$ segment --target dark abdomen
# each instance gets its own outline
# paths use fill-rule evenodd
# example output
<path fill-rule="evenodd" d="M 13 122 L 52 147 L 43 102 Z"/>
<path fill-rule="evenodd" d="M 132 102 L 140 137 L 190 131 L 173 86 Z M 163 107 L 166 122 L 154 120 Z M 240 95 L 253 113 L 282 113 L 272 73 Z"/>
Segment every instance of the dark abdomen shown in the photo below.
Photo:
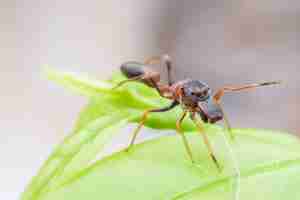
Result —
<path fill-rule="evenodd" d="M 144 64 L 132 61 L 131 62 L 127 62 L 122 64 L 120 68 L 121 72 L 128 78 L 133 78 L 137 77 L 142 76 L 146 73 L 145 72 L 143 68 Z"/>

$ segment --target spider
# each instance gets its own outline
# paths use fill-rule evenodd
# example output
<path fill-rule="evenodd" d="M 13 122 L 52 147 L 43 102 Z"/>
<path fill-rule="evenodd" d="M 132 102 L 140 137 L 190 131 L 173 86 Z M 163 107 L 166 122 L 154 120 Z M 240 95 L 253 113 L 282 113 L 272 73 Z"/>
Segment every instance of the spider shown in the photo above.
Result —
<path fill-rule="evenodd" d="M 127 149 L 128 150 L 132 147 L 139 132 L 143 126 L 149 114 L 157 112 L 166 112 L 180 105 L 183 110 L 183 112 L 176 122 L 176 129 L 182 138 L 186 151 L 191 161 L 194 163 L 193 155 L 187 139 L 184 134 L 181 128 L 181 124 L 188 113 L 190 118 L 194 122 L 198 130 L 201 135 L 208 150 L 210 157 L 220 171 L 220 165 L 215 155 L 212 147 L 206 134 L 203 126 L 203 122 L 208 123 L 216 123 L 217 121 L 224 120 L 224 124 L 232 139 L 234 138 L 230 125 L 221 105 L 221 99 L 225 93 L 232 92 L 243 91 L 263 86 L 278 84 L 281 82 L 277 81 L 273 81 L 235 86 L 226 86 L 219 89 L 213 95 L 212 91 L 207 84 L 199 80 L 187 79 L 176 82 L 173 79 L 171 74 L 172 68 L 172 61 L 168 55 L 163 55 L 161 56 L 155 56 L 148 59 L 143 63 L 134 61 L 126 62 L 121 65 L 120 69 L 123 75 L 125 75 L 128 79 L 120 82 L 113 88 L 118 88 L 124 84 L 133 81 L 137 81 L 157 90 L 157 91 L 161 97 L 168 99 L 172 101 L 168 106 L 160 108 L 146 110 L 143 114 L 138 126 L 134 131 L 131 141 Z M 149 66 L 158 63 L 164 64 L 167 69 L 168 84 L 165 84 L 160 81 L 160 73 L 150 68 Z M 202 120 L 202 122 L 196 118 L 197 113 Z"/>

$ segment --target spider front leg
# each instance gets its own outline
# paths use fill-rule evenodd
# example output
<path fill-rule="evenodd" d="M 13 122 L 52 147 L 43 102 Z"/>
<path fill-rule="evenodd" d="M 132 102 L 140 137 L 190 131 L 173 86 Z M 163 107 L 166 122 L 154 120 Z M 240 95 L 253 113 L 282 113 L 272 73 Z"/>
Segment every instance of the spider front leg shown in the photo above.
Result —
<path fill-rule="evenodd" d="M 226 86 L 220 89 L 214 94 L 213 98 L 214 102 L 219 108 L 222 111 L 225 125 L 228 131 L 231 138 L 232 139 L 234 139 L 234 135 L 232 132 L 232 130 L 228 119 L 221 104 L 221 99 L 224 95 L 224 94 L 228 92 L 232 92 L 245 91 L 257 88 L 259 87 L 273 85 L 282 83 L 279 81 L 269 81 L 271 82 L 267 82 L 259 83 L 249 84 L 238 86 Z"/>

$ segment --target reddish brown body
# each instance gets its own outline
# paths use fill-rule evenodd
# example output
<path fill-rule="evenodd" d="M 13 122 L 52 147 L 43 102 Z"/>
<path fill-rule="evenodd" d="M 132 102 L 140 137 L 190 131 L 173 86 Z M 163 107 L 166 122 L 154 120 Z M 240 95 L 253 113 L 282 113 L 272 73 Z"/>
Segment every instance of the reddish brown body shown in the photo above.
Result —
<path fill-rule="evenodd" d="M 166 107 L 158 109 L 153 109 L 145 111 L 138 128 L 135 130 L 134 135 L 129 147 L 133 145 L 135 139 L 138 133 L 145 121 L 149 113 L 154 112 L 164 112 L 170 110 L 179 105 L 183 108 L 183 114 L 178 120 L 176 124 L 177 131 L 180 133 L 183 138 L 185 147 L 192 161 L 193 161 L 192 154 L 187 141 L 181 130 L 180 126 L 187 113 L 190 113 L 190 117 L 195 123 L 198 129 L 202 134 L 205 143 L 213 160 L 218 168 L 220 167 L 215 157 L 211 146 L 200 122 L 196 120 L 196 114 L 198 114 L 204 122 L 214 123 L 223 119 L 228 130 L 231 134 L 231 137 L 233 137 L 229 123 L 222 109 L 220 102 L 221 98 L 226 92 L 230 92 L 246 90 L 262 86 L 277 84 L 279 83 L 278 81 L 266 82 L 255 84 L 250 84 L 239 86 L 234 86 L 224 87 L 220 89 L 213 95 L 207 84 L 198 80 L 194 80 L 188 79 L 176 82 L 173 81 L 171 75 L 171 61 L 169 55 L 164 55 L 161 57 L 155 57 L 151 58 L 144 63 L 134 62 L 126 62 L 121 65 L 121 71 L 128 79 L 118 84 L 117 87 L 118 87 L 127 82 L 132 81 L 138 81 L 143 83 L 150 87 L 155 88 L 162 97 L 172 100 L 172 103 Z M 162 62 L 166 65 L 168 72 L 168 84 L 164 84 L 160 82 L 160 74 L 147 66 L 157 62 Z"/>
<path fill-rule="evenodd" d="M 148 67 L 144 64 L 136 62 L 127 62 L 121 65 L 121 71 L 127 78 L 131 79 L 135 79 L 153 88 L 156 88 L 162 97 L 175 101 L 186 109 L 193 112 L 197 112 L 201 118 L 205 122 L 214 123 L 223 119 L 223 114 L 221 110 L 215 105 L 210 97 L 211 91 L 207 84 L 197 80 L 192 80 L 188 79 L 172 83 L 170 85 L 162 84 L 160 81 L 160 74 L 154 71 Z M 200 105 L 199 107 L 199 102 L 203 102 L 202 109 Z"/>

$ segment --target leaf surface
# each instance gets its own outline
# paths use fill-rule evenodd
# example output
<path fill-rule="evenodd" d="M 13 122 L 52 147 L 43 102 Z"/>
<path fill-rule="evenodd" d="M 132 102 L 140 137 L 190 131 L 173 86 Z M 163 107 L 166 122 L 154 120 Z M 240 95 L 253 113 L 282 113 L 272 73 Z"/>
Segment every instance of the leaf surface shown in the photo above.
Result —
<path fill-rule="evenodd" d="M 197 164 L 192 164 L 186 155 L 180 136 L 167 136 L 137 145 L 129 152 L 119 152 L 99 161 L 92 166 L 76 174 L 57 188 L 40 198 L 46 200 L 54 199 L 58 200 L 105 199 L 146 199 L 232 199 L 234 190 L 231 183 L 234 172 L 221 135 L 225 133 L 220 129 L 216 129 L 210 135 L 217 157 L 223 165 L 223 172 L 219 173 L 209 158 L 200 136 L 196 134 L 189 134 L 188 138 L 191 144 Z M 300 180 L 299 176 L 300 170 L 299 142 L 295 138 L 292 142 L 289 136 L 279 135 L 281 140 L 287 140 L 285 145 L 268 140 L 269 135 L 263 131 L 250 131 L 236 130 L 237 139 L 231 145 L 238 159 L 242 175 L 240 187 L 240 199 L 275 199 L 296 199 L 300 194 L 299 188 Z M 289 144 L 289 148 L 283 147 Z"/>
<path fill-rule="evenodd" d="M 89 98 L 89 103 L 82 109 L 72 133 L 59 144 L 33 179 L 22 195 L 22 200 L 50 200 L 117 199 L 131 200 L 138 199 L 171 199 L 204 199 L 208 200 L 227 199 L 234 199 L 234 193 L 238 190 L 232 185 L 236 180 L 234 167 L 229 150 L 223 136 L 227 134 L 221 127 L 205 123 L 205 131 L 209 137 L 217 158 L 223 167 L 222 173 L 218 172 L 210 158 L 201 138 L 195 131 L 195 127 L 189 119 L 183 120 L 183 129 L 189 140 L 197 164 L 192 164 L 187 156 L 180 137 L 176 135 L 162 137 L 136 145 L 128 152 L 118 152 L 96 161 L 98 154 L 102 152 L 105 144 L 109 142 L 115 134 L 121 134 L 123 129 L 127 124 L 138 122 L 142 114 L 146 109 L 163 107 L 168 105 L 170 101 L 160 98 L 156 91 L 139 83 L 132 83 L 117 89 L 111 89 L 118 83 L 125 78 L 116 73 L 110 81 L 100 81 L 86 76 L 47 69 L 48 78 L 79 94 Z M 300 147 L 299 140 L 292 136 L 273 131 L 250 129 L 233 129 L 237 139 L 231 142 L 230 145 L 241 171 L 241 180 L 238 185 L 240 191 L 238 197 L 243 200 L 252 199 L 258 200 L 263 199 L 300 199 L 300 192 L 298 188 L 300 184 Z M 176 120 L 182 111 L 179 107 L 169 112 L 151 114 L 144 126 L 160 130 L 170 129 L 174 131 Z"/>

